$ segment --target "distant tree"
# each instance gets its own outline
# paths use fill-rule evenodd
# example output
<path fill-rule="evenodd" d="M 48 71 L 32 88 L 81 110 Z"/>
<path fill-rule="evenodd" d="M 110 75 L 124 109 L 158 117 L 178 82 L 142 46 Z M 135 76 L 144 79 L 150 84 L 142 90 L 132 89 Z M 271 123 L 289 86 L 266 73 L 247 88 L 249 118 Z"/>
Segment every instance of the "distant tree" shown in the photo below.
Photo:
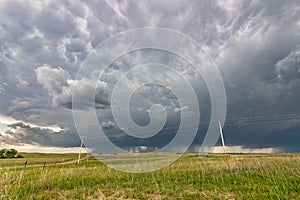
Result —
<path fill-rule="evenodd" d="M 4 158 L 5 149 L 0 149 L 0 158 Z"/>
<path fill-rule="evenodd" d="M 18 151 L 15 149 L 1 149 L 0 152 L 0 158 L 22 158 L 22 156 L 18 155 Z"/>
<path fill-rule="evenodd" d="M 7 158 L 13 158 L 17 157 L 17 152 L 18 154 L 17 150 L 13 149 L 10 149 L 6 151 L 6 154 Z"/>

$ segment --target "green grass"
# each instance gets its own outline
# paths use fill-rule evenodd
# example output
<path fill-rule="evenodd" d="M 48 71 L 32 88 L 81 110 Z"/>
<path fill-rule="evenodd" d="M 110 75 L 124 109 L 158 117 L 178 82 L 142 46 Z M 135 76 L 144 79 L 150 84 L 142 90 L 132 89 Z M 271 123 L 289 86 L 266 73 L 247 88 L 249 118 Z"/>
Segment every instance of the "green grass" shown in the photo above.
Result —
<path fill-rule="evenodd" d="M 9 159 L 0 159 L 0 168 L 11 167 L 22 167 L 27 160 L 28 164 L 29 165 L 43 165 L 44 162 L 46 162 L 46 164 L 51 164 L 60 163 L 77 159 L 78 154 L 54 154 L 36 153 L 18 153 L 24 157 L 25 158 Z"/>
<path fill-rule="evenodd" d="M 93 159 L 85 160 L 78 164 L 66 164 L 54 165 L 55 161 L 76 159 L 77 155 L 73 154 L 63 155 L 26 154 L 24 159 L 31 160 L 32 166 L 28 160 L 28 166 L 25 173 L 22 168 L 22 163 L 20 159 L 0 160 L 0 195 L 0 199 L 300 199 L 300 154 L 253 155 L 231 155 L 225 158 L 220 155 L 211 155 L 201 158 L 194 154 L 185 154 L 177 161 L 165 168 L 151 173 L 134 174 L 117 171 L 106 166 Z M 42 163 L 45 161 L 51 163 L 45 168 L 33 164 Z"/>

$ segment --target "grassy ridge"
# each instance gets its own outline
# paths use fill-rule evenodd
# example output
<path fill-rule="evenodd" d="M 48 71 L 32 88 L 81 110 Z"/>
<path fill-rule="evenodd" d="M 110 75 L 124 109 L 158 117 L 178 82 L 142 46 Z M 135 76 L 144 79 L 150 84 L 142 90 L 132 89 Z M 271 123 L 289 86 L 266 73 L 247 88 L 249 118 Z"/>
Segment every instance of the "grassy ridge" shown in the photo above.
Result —
<path fill-rule="evenodd" d="M 300 189 L 300 154 L 270 155 L 232 155 L 226 158 L 216 155 L 210 155 L 204 158 L 200 158 L 196 155 L 190 154 L 185 154 L 178 160 L 168 167 L 152 173 L 134 174 L 120 172 L 109 168 L 95 160 L 85 161 L 78 165 L 72 164 L 46 166 L 45 170 L 40 167 L 28 167 L 25 174 L 21 168 L 8 168 L 0 170 L 0 191 L 1 199 L 299 199 Z M 68 158 L 76 158 L 76 155 L 72 154 Z M 50 159 L 51 155 L 47 156 L 43 159 Z M 0 160 L 0 166 L 3 165 L 3 160 Z M 11 163 L 16 160 L 10 160 Z M 30 155 L 26 157 L 29 159 Z"/>

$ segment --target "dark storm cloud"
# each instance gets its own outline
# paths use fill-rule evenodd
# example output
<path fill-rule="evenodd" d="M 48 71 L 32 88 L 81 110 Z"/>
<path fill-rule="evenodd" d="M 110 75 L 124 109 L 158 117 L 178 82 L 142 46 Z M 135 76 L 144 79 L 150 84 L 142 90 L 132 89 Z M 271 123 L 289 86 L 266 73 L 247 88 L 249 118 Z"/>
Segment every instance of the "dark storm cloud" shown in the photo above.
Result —
<path fill-rule="evenodd" d="M 30 126 L 25 124 L 22 122 L 18 122 L 16 123 L 7 125 L 7 126 L 12 128 L 15 129 L 22 128 L 26 128 L 24 129 L 30 128 Z"/>
<path fill-rule="evenodd" d="M 299 21 L 300 17 L 299 8 L 299 2 L 293 1 L 283 2 L 279 1 L 270 6 L 264 5 L 262 1 L 258 5 L 253 4 L 238 12 L 239 14 L 235 21 L 239 22 L 239 26 L 233 35 L 220 50 L 221 56 L 217 59 L 224 79 L 228 98 L 228 119 L 234 116 L 245 117 L 267 116 L 274 117 L 284 114 L 298 114 L 300 111 L 298 104 L 300 100 L 300 89 L 299 87 L 300 73 L 298 73 L 299 63 L 297 59 L 300 40 L 299 29 Z M 285 149 L 291 144 L 291 137 L 298 141 L 300 136 L 295 130 L 299 123 L 299 118 L 295 118 L 297 123 L 290 123 L 286 119 L 276 122 L 269 121 L 273 126 L 267 125 L 252 124 L 242 127 L 229 125 L 225 128 L 228 142 L 234 145 L 241 144 L 248 147 L 279 147 Z M 293 136 L 290 133 L 294 131 Z"/>
<path fill-rule="evenodd" d="M 155 1 L 73 1 L 53 1 L 49 2 L 31 1 L 5 1 L 0 4 L 0 112 L 19 120 L 43 126 L 56 125 L 74 128 L 71 110 L 72 86 L 80 86 L 82 108 L 86 108 L 96 101 L 98 108 L 108 108 L 110 100 L 105 81 L 96 90 L 96 99 L 91 99 L 94 86 L 89 80 L 75 80 L 76 71 L 90 50 L 106 38 L 127 29 L 149 26 L 155 26 L 174 29 L 190 36 L 199 42 L 207 51 L 216 63 L 222 74 L 226 88 L 228 111 L 228 119 L 235 118 L 267 115 L 275 117 L 284 114 L 300 114 L 300 108 L 300 5 L 299 0 L 241 1 L 168 1 L 153 0 Z M 296 141 L 300 141 L 299 134 L 299 120 L 288 124 L 284 119 L 275 126 L 237 123 L 225 125 L 226 140 L 229 145 L 239 145 L 247 147 L 280 147 L 286 150 L 300 150 Z M 21 140 L 31 143 L 35 142 L 44 145 L 51 145 L 56 142 L 62 147 L 64 143 L 71 147 L 68 136 L 73 137 L 70 132 L 56 133 L 51 130 L 29 127 L 25 124 L 16 124 L 9 127 L 16 130 L 16 135 L 8 133 Z M 209 103 L 207 93 L 202 93 L 204 85 L 199 83 L 198 79 L 192 78 L 191 83 L 199 90 L 197 94 L 202 107 Z M 107 82 L 115 79 L 126 63 L 139 63 L 129 59 L 116 67 L 107 76 Z M 182 63 L 181 73 L 192 76 L 193 72 Z M 134 118 L 145 122 L 143 112 L 132 111 L 137 113 Z M 159 101 L 159 95 L 150 95 L 153 102 Z M 47 137 L 54 142 L 47 143 Z M 156 60 L 167 63 L 165 59 Z M 144 59 L 135 55 L 135 59 Z M 57 141 L 53 135 L 62 141 Z M 153 94 L 153 89 L 148 91 Z M 130 141 L 126 141 L 130 146 Z"/>

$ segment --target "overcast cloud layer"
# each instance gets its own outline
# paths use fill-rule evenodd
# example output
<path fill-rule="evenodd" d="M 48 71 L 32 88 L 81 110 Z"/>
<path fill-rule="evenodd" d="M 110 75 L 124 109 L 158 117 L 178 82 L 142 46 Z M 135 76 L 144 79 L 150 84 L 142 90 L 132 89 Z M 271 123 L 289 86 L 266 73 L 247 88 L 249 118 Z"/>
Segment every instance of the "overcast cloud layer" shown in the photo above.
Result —
<path fill-rule="evenodd" d="M 74 127 L 71 109 L 72 101 L 72 88 L 76 86 L 81 88 L 82 109 L 92 105 L 94 99 L 91 98 L 95 88 L 88 79 L 75 80 L 76 73 L 88 53 L 99 43 L 109 37 L 129 29 L 153 26 L 177 30 L 195 39 L 205 48 L 219 68 L 223 78 L 227 95 L 228 120 L 224 128 L 227 145 L 259 148 L 275 147 L 285 151 L 300 151 L 300 39 L 300 0 L 238 1 L 203 1 L 176 1 L 172 0 L 136 1 L 31 1 L 0 1 L 0 139 L 0 143 L 19 145 L 36 144 L 41 146 L 72 147 L 79 145 L 79 138 Z M 110 84 L 117 80 L 125 70 L 126 66 L 152 60 L 172 66 L 189 77 L 200 101 L 201 114 L 207 120 L 205 114 L 209 115 L 207 91 L 202 79 L 193 73 L 190 66 L 182 61 L 167 56 L 162 53 L 149 51 L 150 55 L 145 52 L 136 52 L 121 58 L 114 63 L 103 79 L 98 81 L 95 99 L 97 109 L 103 112 L 110 107 Z M 156 86 L 144 86 L 132 101 L 137 109 L 131 108 L 133 119 L 142 126 L 148 123 L 147 111 L 152 103 L 162 103 L 168 111 L 169 116 L 167 126 L 176 126 L 180 109 L 177 102 L 170 103 L 170 99 L 174 99 L 174 95 L 169 91 Z M 109 110 L 104 117 L 99 116 L 100 123 L 111 137 L 123 138 L 124 133 L 115 126 Z M 126 137 L 116 143 L 122 146 L 143 145 L 143 141 L 136 141 Z M 149 145 L 159 147 L 171 138 L 165 137 L 151 140 Z M 129 84 L 140 81 L 133 78 L 127 80 Z M 152 72 L 144 71 L 145 78 Z M 98 78 L 96 73 L 91 79 Z M 13 119 L 7 122 L 6 118 Z M 203 137 L 198 135 L 199 140 Z M 199 144 L 196 139 L 195 144 Z"/>

